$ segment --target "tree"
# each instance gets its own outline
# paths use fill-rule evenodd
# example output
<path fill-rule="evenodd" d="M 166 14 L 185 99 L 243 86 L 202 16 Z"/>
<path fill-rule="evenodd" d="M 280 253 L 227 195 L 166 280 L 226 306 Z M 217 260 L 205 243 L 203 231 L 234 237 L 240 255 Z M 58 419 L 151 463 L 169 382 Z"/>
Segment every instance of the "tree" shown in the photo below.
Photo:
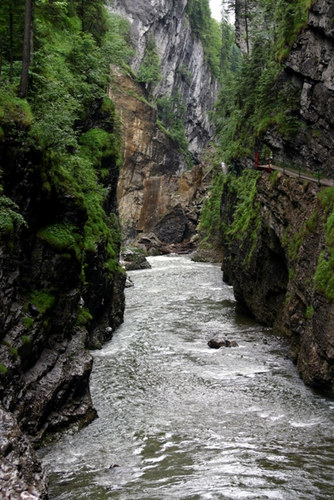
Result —
<path fill-rule="evenodd" d="M 138 72 L 137 78 L 138 82 L 153 85 L 157 84 L 161 78 L 160 69 L 160 63 L 155 40 L 152 35 L 148 39 L 143 59 Z"/>
<path fill-rule="evenodd" d="M 26 0 L 25 5 L 24 30 L 23 50 L 22 59 L 22 67 L 20 85 L 19 92 L 19 96 L 23 98 L 27 95 L 28 90 L 29 76 L 29 68 L 31 59 L 32 45 L 32 36 L 33 30 L 32 26 L 33 14 L 33 8 L 34 0 Z"/>
<path fill-rule="evenodd" d="M 24 0 L 1 0 L 0 5 L 0 76 L 7 77 L 10 82 L 12 83 L 14 76 L 14 65 L 15 61 L 21 59 L 22 48 L 23 24 Z"/>

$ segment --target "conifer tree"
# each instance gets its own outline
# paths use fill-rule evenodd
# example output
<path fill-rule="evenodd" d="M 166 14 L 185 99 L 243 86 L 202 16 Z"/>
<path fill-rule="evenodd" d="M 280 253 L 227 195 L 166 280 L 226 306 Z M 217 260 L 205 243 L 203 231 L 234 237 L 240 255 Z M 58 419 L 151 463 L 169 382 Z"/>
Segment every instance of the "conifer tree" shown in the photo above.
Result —
<path fill-rule="evenodd" d="M 24 30 L 23 48 L 22 61 L 22 67 L 20 84 L 19 95 L 21 97 L 25 97 L 28 91 L 29 75 L 29 68 L 31 59 L 32 43 L 32 36 L 33 30 L 32 26 L 33 14 L 33 8 L 34 0 L 26 0 L 25 5 Z"/>

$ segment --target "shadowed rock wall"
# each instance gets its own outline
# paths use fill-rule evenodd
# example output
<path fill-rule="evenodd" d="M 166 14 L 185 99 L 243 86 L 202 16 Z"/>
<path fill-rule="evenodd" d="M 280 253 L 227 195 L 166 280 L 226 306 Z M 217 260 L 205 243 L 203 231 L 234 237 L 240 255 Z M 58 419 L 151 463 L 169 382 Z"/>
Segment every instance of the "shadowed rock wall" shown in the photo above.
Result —
<path fill-rule="evenodd" d="M 326 212 L 320 202 L 318 196 L 320 189 L 315 183 L 302 182 L 279 174 L 275 181 L 263 173 L 257 183 L 257 194 L 253 205 L 254 217 L 240 239 L 229 238 L 226 232 L 224 237 L 224 258 L 223 263 L 224 279 L 233 285 L 236 299 L 242 304 L 261 322 L 290 337 L 293 357 L 297 365 L 298 370 L 306 383 L 334 394 L 334 302 L 326 297 L 315 285 L 314 278 L 320 254 L 327 252 L 325 237 Z M 223 193 L 221 211 L 223 223 L 230 227 L 236 215 L 238 193 L 231 184 Z"/>

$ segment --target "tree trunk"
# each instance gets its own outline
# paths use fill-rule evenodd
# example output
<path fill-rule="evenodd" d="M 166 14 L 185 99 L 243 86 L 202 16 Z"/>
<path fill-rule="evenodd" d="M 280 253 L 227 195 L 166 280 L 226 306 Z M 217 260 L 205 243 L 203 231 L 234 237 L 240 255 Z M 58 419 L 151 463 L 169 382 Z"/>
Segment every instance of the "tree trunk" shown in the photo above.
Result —
<path fill-rule="evenodd" d="M 24 31 L 23 51 L 22 60 L 21 80 L 20 82 L 19 97 L 25 97 L 28 91 L 29 77 L 29 69 L 31 57 L 31 46 L 32 30 L 32 26 L 33 0 L 26 0 L 25 5 Z"/>
<path fill-rule="evenodd" d="M 2 71 L 2 62 L 3 46 L 3 41 L 1 36 L 0 38 L 0 79 L 1 81 Z"/>
<path fill-rule="evenodd" d="M 250 52 L 249 41 L 249 37 L 248 20 L 248 9 L 247 0 L 245 0 L 244 6 L 245 8 L 244 17 L 245 15 L 245 28 L 246 42 L 247 54 L 251 53 Z"/>
<path fill-rule="evenodd" d="M 10 4 L 9 9 L 9 55 L 10 61 L 9 80 L 11 84 L 13 81 L 13 63 L 14 57 L 13 36 L 13 9 L 12 4 Z"/>

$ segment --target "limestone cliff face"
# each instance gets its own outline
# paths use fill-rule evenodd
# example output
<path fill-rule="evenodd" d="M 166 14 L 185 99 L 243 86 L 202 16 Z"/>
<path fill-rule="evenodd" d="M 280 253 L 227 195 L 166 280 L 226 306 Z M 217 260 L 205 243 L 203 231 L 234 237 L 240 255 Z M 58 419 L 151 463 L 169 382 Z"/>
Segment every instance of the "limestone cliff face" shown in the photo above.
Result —
<path fill-rule="evenodd" d="M 320 188 L 314 183 L 303 182 L 279 175 L 275 181 L 262 173 L 257 183 L 257 192 L 253 205 L 255 216 L 240 240 L 224 237 L 224 279 L 233 285 L 236 298 L 260 321 L 290 336 L 293 354 L 299 372 L 306 383 L 334 394 L 334 303 L 317 290 L 314 279 L 320 253 L 326 254 L 325 231 L 326 214 L 318 198 Z M 222 218 L 228 228 L 234 220 L 238 194 L 231 186 L 223 192 L 222 207 Z"/>
<path fill-rule="evenodd" d="M 199 165 L 188 171 L 184 157 L 177 149 L 176 145 L 159 127 L 156 122 L 156 109 L 145 100 L 142 87 L 113 66 L 113 82 L 111 86 L 110 93 L 119 113 L 122 130 L 123 163 L 120 173 L 118 188 L 119 212 L 122 223 L 123 235 L 126 242 L 138 242 L 145 235 L 152 235 L 160 241 L 162 246 L 174 243 L 178 244 L 189 240 L 195 231 L 198 213 L 197 199 L 200 193 L 202 171 Z"/>
<path fill-rule="evenodd" d="M 110 10 L 130 20 L 132 24 L 131 33 L 136 52 L 132 65 L 134 70 L 137 71 L 144 56 L 146 45 L 149 37 L 153 36 L 156 43 L 161 65 L 162 78 L 153 91 L 154 96 L 170 95 L 175 91 L 179 92 L 187 108 L 186 125 L 186 131 L 190 150 L 194 155 L 198 154 L 212 136 L 212 131 L 207 112 L 212 109 L 217 96 L 218 88 L 217 81 L 213 78 L 206 62 L 203 49 L 200 40 L 193 36 L 186 13 L 187 0 L 111 0 L 108 5 Z"/>

